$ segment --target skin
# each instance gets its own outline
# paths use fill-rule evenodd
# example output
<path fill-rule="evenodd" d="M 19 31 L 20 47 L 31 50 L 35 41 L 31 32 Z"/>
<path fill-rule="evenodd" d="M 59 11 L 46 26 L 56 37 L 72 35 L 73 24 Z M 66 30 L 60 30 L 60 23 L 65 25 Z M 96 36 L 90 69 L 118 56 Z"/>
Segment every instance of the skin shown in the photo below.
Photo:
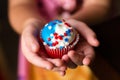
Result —
<path fill-rule="evenodd" d="M 110 9 L 111 0 L 81 0 L 81 2 L 80 4 L 79 2 L 77 6 L 76 3 L 77 5 L 76 0 L 61 0 L 59 1 L 64 1 L 64 5 L 62 3 L 61 5 L 65 11 L 63 12 L 61 16 L 69 18 L 69 17 L 74 19 L 79 20 L 91 25 L 99 23 L 107 19 L 109 17 L 107 16 Z M 76 8 L 78 8 L 78 10 L 76 11 L 73 10 Z M 67 6 L 63 6 L 65 5 L 67 5 Z M 72 13 L 72 14 L 70 13 L 71 11 Z"/>
<path fill-rule="evenodd" d="M 23 54 L 29 62 L 36 66 L 44 68 L 49 70 L 56 71 L 61 75 L 65 75 L 65 70 L 66 72 L 67 67 L 74 68 L 75 68 L 80 65 L 89 65 L 90 63 L 93 59 L 95 55 L 95 53 L 93 47 L 97 47 L 99 45 L 99 41 L 97 39 L 95 34 L 85 23 L 81 22 L 82 21 L 88 22 L 89 23 L 93 23 L 94 21 L 94 19 L 96 24 L 96 19 L 101 19 L 101 16 L 103 16 L 106 14 L 107 10 L 99 15 L 102 15 L 100 16 L 93 16 L 96 18 L 90 17 L 95 13 L 96 9 L 94 10 L 94 8 L 90 7 L 91 4 L 91 7 L 93 3 L 87 3 L 87 1 L 93 1 L 95 6 L 97 6 L 95 3 L 98 4 L 98 2 L 101 4 L 100 2 L 104 0 L 83 0 L 86 2 L 82 5 L 86 5 L 86 7 L 85 6 L 80 10 L 76 11 L 74 14 L 70 14 L 72 10 L 70 10 L 70 8 L 61 7 L 65 10 L 64 11 L 63 13 L 67 13 L 67 15 L 66 16 L 62 14 L 58 14 L 58 16 L 62 16 L 70 25 L 75 27 L 81 35 L 82 36 L 75 50 L 72 50 L 68 52 L 69 53 L 65 55 L 61 58 L 63 59 L 53 59 L 49 58 L 44 54 L 46 54 L 43 48 L 38 42 L 38 37 L 37 39 L 40 30 L 42 27 L 46 22 L 46 20 L 42 17 L 38 11 L 35 0 L 9 0 L 9 19 L 13 29 L 21 36 L 21 45 Z M 67 5 L 69 1 L 67 0 L 65 1 L 67 2 L 61 2 L 62 4 Z M 73 9 L 74 10 L 76 2 L 73 2 L 75 3 L 71 6 Z M 98 8 L 101 10 L 106 7 L 99 6 Z M 106 6 L 108 7 L 108 3 L 106 2 Z M 90 11 L 87 8 L 91 8 Z M 105 0 L 103 1 L 108 1 L 109 0 Z M 90 14 L 86 13 L 89 12 L 90 12 Z M 74 1 L 76 0 L 71 0 Z M 99 14 L 99 11 L 97 11 L 98 12 Z M 87 14 L 82 14 L 85 13 Z M 19 15 L 19 20 L 18 18 Z M 60 0 L 56 0 L 58 1 Z M 66 0 L 62 0 L 64 1 Z M 79 21 L 80 19 L 81 21 Z M 92 20 L 93 22 L 91 22 Z M 88 5 L 90 6 L 87 6 Z M 98 21 L 99 23 L 99 20 Z"/>

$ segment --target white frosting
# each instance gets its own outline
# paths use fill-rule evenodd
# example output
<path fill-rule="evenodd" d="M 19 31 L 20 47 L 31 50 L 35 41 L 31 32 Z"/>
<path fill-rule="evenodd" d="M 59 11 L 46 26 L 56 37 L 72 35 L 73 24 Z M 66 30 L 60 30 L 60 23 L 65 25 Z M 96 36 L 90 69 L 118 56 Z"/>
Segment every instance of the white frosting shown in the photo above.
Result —
<path fill-rule="evenodd" d="M 54 35 L 53 34 L 49 35 L 54 37 L 50 40 L 53 42 L 53 43 L 57 41 L 58 43 L 58 44 L 54 46 L 50 46 L 51 50 L 52 49 L 60 48 L 60 46 L 64 46 L 63 47 L 67 46 L 73 41 L 74 41 L 76 34 L 77 34 L 75 30 L 73 29 L 71 28 L 73 27 L 70 27 L 66 25 L 63 23 L 59 24 L 56 24 L 55 33 L 57 33 L 59 35 L 64 35 L 65 32 L 69 29 L 72 29 L 72 31 L 70 33 L 70 37 L 69 35 L 62 37 L 63 39 L 62 40 L 58 39 L 55 39 Z M 68 41 L 65 41 L 65 39 L 68 39 Z"/>

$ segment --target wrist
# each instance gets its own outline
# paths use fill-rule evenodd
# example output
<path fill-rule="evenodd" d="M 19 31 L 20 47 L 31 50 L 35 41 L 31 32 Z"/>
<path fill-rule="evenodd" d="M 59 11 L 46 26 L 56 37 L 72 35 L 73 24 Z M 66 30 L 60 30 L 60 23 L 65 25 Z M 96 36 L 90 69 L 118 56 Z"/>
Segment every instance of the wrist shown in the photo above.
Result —
<path fill-rule="evenodd" d="M 23 25 L 24 27 L 30 25 L 34 25 L 35 27 L 40 29 L 46 22 L 45 20 L 42 20 L 34 18 L 29 18 L 31 19 L 27 19 L 24 23 Z"/>
<path fill-rule="evenodd" d="M 23 32 L 24 29 L 29 26 L 34 27 L 34 29 L 40 30 L 44 25 L 46 22 L 47 21 L 40 19 L 42 20 L 34 18 L 30 18 L 26 20 L 25 19 L 25 23 L 24 21 L 22 32 Z"/>

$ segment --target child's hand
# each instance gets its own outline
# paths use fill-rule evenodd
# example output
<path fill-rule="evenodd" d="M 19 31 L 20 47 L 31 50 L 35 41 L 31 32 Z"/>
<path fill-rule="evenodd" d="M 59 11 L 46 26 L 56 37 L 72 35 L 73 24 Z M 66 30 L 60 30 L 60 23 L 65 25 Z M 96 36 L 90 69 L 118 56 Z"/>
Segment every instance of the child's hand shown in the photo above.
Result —
<path fill-rule="evenodd" d="M 68 67 L 73 68 L 77 67 L 77 65 L 83 65 L 81 64 L 85 65 L 89 65 L 90 63 L 93 59 L 95 55 L 95 53 L 93 47 L 97 47 L 99 45 L 99 41 L 97 40 L 94 32 L 85 24 L 81 22 L 74 20 L 70 19 L 72 20 L 66 20 L 66 22 L 68 22 L 71 26 L 75 27 L 80 34 L 81 38 L 80 36 L 80 40 L 78 44 L 76 45 L 75 50 L 72 50 L 67 53 L 69 54 L 64 55 L 62 58 L 67 64 Z"/>
<path fill-rule="evenodd" d="M 39 21 L 33 20 L 34 21 L 30 21 L 26 26 L 21 35 L 21 43 L 22 51 L 24 55 L 28 61 L 36 66 L 44 68 L 48 70 L 56 71 L 60 73 L 62 75 L 66 74 L 65 73 L 66 67 L 64 63 L 61 59 L 54 59 L 48 58 L 44 49 L 43 46 L 39 46 L 41 45 L 38 41 L 38 37 L 41 25 L 40 27 L 39 23 L 40 25 Z"/>
<path fill-rule="evenodd" d="M 55 4 L 56 2 L 57 6 L 58 4 L 60 8 L 61 7 L 63 10 L 71 12 L 72 11 L 76 8 L 76 4 L 77 4 L 76 0 L 53 0 Z"/>
<path fill-rule="evenodd" d="M 63 12 L 62 13 L 57 16 L 59 16 L 63 18 L 71 18 L 82 21 L 88 24 L 92 24 L 93 25 L 102 21 L 106 20 L 108 17 L 109 12 L 111 4 L 111 0 L 64 0 L 64 3 L 66 6 L 61 7 L 63 8 Z M 59 0 L 62 1 L 63 1 L 63 0 Z"/>
<path fill-rule="evenodd" d="M 80 42 L 76 45 L 75 50 L 72 50 L 68 52 L 69 53 L 65 55 L 61 58 L 66 62 L 66 65 L 70 68 L 75 68 L 79 65 L 89 65 L 94 58 L 95 57 L 95 53 L 93 47 L 89 44 L 87 44 L 89 43 L 85 41 L 87 40 L 80 40 L 82 41 L 78 41 Z"/>

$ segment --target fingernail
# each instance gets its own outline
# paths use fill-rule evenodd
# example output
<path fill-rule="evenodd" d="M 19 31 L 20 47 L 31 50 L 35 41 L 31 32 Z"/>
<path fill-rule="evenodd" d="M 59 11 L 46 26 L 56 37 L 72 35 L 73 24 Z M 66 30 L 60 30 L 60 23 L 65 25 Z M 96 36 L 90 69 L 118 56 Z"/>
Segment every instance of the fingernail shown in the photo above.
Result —
<path fill-rule="evenodd" d="M 95 46 L 99 46 L 99 42 L 95 37 L 94 42 Z"/>

